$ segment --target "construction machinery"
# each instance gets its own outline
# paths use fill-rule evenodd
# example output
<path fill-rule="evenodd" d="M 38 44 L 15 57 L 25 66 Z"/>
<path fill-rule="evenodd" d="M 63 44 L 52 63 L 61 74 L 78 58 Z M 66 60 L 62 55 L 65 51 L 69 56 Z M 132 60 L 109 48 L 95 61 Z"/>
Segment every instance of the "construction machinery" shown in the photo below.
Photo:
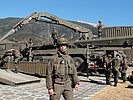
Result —
<path fill-rule="evenodd" d="M 104 66 L 102 65 L 101 65 L 103 58 L 101 57 L 105 57 L 107 54 L 111 54 L 113 57 L 115 56 L 117 52 L 131 49 L 133 45 L 133 27 L 130 26 L 126 27 L 111 27 L 103 29 L 102 33 L 100 36 L 100 38 L 94 38 L 92 33 L 91 30 L 81 26 L 68 21 L 62 19 L 52 15 L 45 12 L 39 12 L 41 13 L 33 12 L 32 14 L 27 17 L 23 19 L 18 23 L 6 34 L 0 39 L 0 42 L 17 31 L 25 24 L 29 23 L 32 19 L 38 22 L 42 22 L 54 24 L 62 25 L 67 27 L 79 33 L 79 40 L 75 41 L 70 43 L 68 51 L 69 55 L 73 58 L 74 61 L 78 71 L 82 72 L 83 71 L 87 68 L 88 70 L 88 66 L 90 69 L 90 65 L 92 62 L 95 63 L 96 67 L 95 69 L 99 70 Z M 33 70 L 36 72 L 34 73 L 40 73 L 38 68 L 33 66 L 32 66 L 34 62 L 48 62 L 49 59 L 55 54 L 56 54 L 56 45 L 52 44 L 54 45 L 46 45 L 36 46 L 32 46 L 30 50 L 34 51 L 33 54 L 32 62 L 28 62 L 28 65 L 25 65 L 34 69 L 26 68 L 22 70 L 25 72 L 27 72 Z M 22 52 L 25 56 L 31 55 L 30 54 L 26 55 L 27 52 L 29 52 L 29 49 L 28 48 L 24 48 Z M 46 18 L 50 20 L 48 20 L 42 19 L 42 18 Z M 41 75 L 45 75 L 44 73 L 42 74 L 41 72 Z M 28 72 L 31 73 L 33 72 Z"/>

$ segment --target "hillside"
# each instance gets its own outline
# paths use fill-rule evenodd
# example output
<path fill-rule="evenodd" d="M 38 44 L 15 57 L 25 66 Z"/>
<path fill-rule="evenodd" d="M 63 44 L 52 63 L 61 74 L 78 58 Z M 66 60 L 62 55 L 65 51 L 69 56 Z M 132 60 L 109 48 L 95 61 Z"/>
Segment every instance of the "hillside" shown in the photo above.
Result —
<path fill-rule="evenodd" d="M 59 34 L 59 37 L 66 37 L 69 41 L 73 41 L 77 39 L 78 39 L 79 35 L 80 34 L 76 33 L 72 30 L 63 26 L 60 26 L 55 24 L 51 24 L 40 22 L 31 21 L 31 22 L 23 26 L 21 29 L 11 36 L 8 37 L 8 40 L 12 41 L 13 40 L 16 38 L 20 40 L 21 41 L 25 41 L 29 39 L 31 37 L 33 38 L 33 42 L 37 44 L 46 43 L 51 42 L 51 38 L 50 38 L 52 31 L 53 27 L 57 27 L 56 28 Z M 22 19 L 20 18 L 7 18 L 3 19 L 0 19 L 0 36 L 2 36 L 6 33 L 16 24 Z M 70 21 L 76 24 L 78 24 L 87 28 L 91 29 L 93 33 L 97 34 L 97 28 L 92 26 L 93 25 L 91 25 L 84 23 L 74 21 Z"/>

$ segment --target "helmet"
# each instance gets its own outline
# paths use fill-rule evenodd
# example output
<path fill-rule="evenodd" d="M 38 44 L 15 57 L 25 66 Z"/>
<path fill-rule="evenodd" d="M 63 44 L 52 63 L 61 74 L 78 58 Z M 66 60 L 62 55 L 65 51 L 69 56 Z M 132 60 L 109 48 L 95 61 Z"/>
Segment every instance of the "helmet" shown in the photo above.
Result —
<path fill-rule="evenodd" d="M 15 51 L 15 49 L 10 49 L 7 51 Z"/>
<path fill-rule="evenodd" d="M 101 23 L 103 21 L 100 20 L 97 22 Z"/>
<path fill-rule="evenodd" d="M 122 54 L 122 57 L 124 58 L 128 57 L 124 54 Z"/>
<path fill-rule="evenodd" d="M 121 55 L 122 54 L 118 53 L 115 55 L 121 57 Z"/>
<path fill-rule="evenodd" d="M 112 57 L 112 55 L 110 54 L 108 54 L 108 57 Z"/>
<path fill-rule="evenodd" d="M 58 45 L 68 45 L 69 44 L 67 39 L 65 38 L 59 38 L 57 42 Z"/>
<path fill-rule="evenodd" d="M 15 52 L 15 49 L 11 49 L 7 50 L 7 52 L 11 53 Z"/>

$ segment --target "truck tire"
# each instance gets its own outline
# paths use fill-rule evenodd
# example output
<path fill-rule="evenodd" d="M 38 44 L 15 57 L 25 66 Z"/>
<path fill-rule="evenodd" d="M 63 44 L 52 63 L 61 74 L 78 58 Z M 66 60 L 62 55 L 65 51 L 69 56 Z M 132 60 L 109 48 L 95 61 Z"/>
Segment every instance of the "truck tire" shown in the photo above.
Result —
<path fill-rule="evenodd" d="M 80 57 L 73 57 L 74 62 L 78 72 L 83 72 L 85 67 L 85 64 L 84 60 Z"/>

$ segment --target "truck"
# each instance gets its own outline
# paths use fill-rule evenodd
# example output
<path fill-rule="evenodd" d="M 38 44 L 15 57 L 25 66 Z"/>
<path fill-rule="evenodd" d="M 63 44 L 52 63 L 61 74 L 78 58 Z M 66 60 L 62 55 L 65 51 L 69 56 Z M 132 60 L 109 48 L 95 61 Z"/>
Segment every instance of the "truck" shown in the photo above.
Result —
<path fill-rule="evenodd" d="M 28 23 L 32 20 L 34 20 L 38 22 L 42 22 L 54 24 L 62 25 L 67 27 L 79 33 L 79 39 L 70 43 L 68 50 L 68 53 L 73 59 L 78 72 L 83 72 L 87 69 L 89 68 L 90 70 L 86 70 L 88 71 L 87 72 L 91 71 L 91 70 L 91 68 L 95 70 L 99 71 L 103 70 L 102 60 L 106 55 L 110 54 L 114 57 L 115 56 L 117 52 L 123 53 L 123 51 L 127 50 L 131 50 L 133 45 L 133 26 L 113 27 L 104 28 L 103 30 L 100 38 L 94 38 L 94 36 L 91 30 L 84 27 L 65 20 L 45 12 L 36 13 L 38 12 L 33 12 L 32 14 L 26 17 L 19 22 L 15 25 L 14 25 L 12 29 L 0 39 L 0 42 L 4 40 L 4 39 L 13 34 L 20 29 L 23 25 Z M 29 64 L 24 66 L 28 67 L 30 68 L 22 68 L 21 71 L 31 73 L 38 73 L 42 75 L 46 75 L 46 69 L 46 68 L 42 70 L 45 70 L 44 72 L 40 72 L 42 67 L 36 67 L 34 66 L 38 66 L 36 64 L 45 63 L 43 62 L 47 63 L 49 59 L 51 59 L 56 52 L 57 52 L 56 45 L 52 44 L 49 45 L 33 46 L 32 46 L 30 50 L 31 50 L 30 53 L 33 53 L 32 60 L 30 61 L 24 62 L 26 65 L 27 63 Z M 29 48 L 26 47 L 21 51 L 24 57 L 25 59 L 25 57 L 29 58 L 31 54 L 29 54 Z M 50 20 L 48 20 L 42 19 L 42 18 L 46 18 Z M 23 65 L 21 61 L 20 64 L 21 67 Z M 92 65 L 94 64 L 95 66 L 93 67 Z M 42 66 L 44 64 L 40 65 Z M 33 70 L 35 71 L 30 71 Z"/>

